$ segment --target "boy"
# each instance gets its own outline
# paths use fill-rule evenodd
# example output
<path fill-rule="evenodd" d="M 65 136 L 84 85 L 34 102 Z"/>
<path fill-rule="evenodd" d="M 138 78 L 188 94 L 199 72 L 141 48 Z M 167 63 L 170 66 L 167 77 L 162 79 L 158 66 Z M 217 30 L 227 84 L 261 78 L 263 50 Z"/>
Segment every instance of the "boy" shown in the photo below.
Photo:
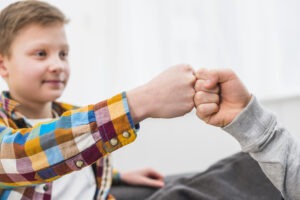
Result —
<path fill-rule="evenodd" d="M 60 10 L 44 2 L 31 0 L 13 3 L 4 9 L 0 14 L 0 76 L 8 83 L 9 92 L 3 92 L 0 101 L 0 199 L 7 199 L 96 199 L 114 199 L 108 194 L 112 179 L 112 171 L 109 153 L 118 149 L 134 141 L 141 121 L 149 117 L 160 118 L 168 118 L 180 116 L 192 110 L 194 105 L 193 98 L 195 91 L 193 87 L 196 80 L 192 68 L 186 65 L 179 65 L 170 68 L 149 82 L 135 89 L 117 95 L 99 103 L 76 109 L 71 105 L 54 102 L 62 95 L 68 81 L 70 69 L 68 63 L 68 45 L 65 33 L 64 26 L 68 21 Z M 139 172 L 136 179 L 124 175 L 120 177 L 127 183 L 147 185 L 160 187 L 164 184 L 161 175 L 152 170 Z"/>
<path fill-rule="evenodd" d="M 299 188 L 300 184 L 300 144 L 299 140 L 278 124 L 275 116 L 267 111 L 258 103 L 257 99 L 250 94 L 233 71 L 225 69 L 217 70 L 207 70 L 203 69 L 198 71 L 196 75 L 198 79 L 195 86 L 197 92 L 194 98 L 198 117 L 207 123 L 212 125 L 221 127 L 237 139 L 244 151 L 249 153 L 259 164 L 266 175 L 280 192 L 285 199 L 300 199 L 300 192 Z"/>

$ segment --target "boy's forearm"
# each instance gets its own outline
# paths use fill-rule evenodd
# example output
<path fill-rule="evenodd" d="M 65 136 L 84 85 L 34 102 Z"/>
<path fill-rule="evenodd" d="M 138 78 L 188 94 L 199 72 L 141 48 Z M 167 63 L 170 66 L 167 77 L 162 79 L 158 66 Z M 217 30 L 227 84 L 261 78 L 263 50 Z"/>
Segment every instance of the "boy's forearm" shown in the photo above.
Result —
<path fill-rule="evenodd" d="M 129 112 L 125 92 L 104 101 L 75 110 L 71 110 L 64 112 L 60 118 L 47 122 L 38 124 L 32 128 L 13 129 L 7 122 L 5 117 L 0 119 L 0 148 L 1 152 L 0 159 L 0 188 L 20 187 L 43 183 L 52 181 L 66 174 L 90 165 L 109 153 L 118 149 L 134 141 L 136 137 L 136 128 L 133 123 Z M 8 177 L 14 176 L 13 181 Z M 69 167 L 68 163 L 75 163 Z M 53 169 L 55 172 L 47 173 Z M 4 116 L 4 113 L 0 113 L 0 116 Z M 30 177 L 26 174 L 33 174 Z M 16 156 L 22 156 L 22 159 Z"/>
<path fill-rule="evenodd" d="M 140 122 L 149 117 L 149 110 L 151 105 L 150 103 L 151 99 L 148 97 L 147 92 L 146 86 L 143 85 L 127 92 L 126 92 L 129 109 L 133 120 L 134 124 L 136 124 Z"/>

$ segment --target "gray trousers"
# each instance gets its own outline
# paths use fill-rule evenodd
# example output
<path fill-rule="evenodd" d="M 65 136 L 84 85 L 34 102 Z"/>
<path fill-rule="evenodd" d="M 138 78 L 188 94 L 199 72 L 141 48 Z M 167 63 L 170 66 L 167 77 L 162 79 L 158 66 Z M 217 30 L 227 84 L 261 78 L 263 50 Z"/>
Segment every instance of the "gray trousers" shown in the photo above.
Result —
<path fill-rule="evenodd" d="M 214 164 L 205 171 L 201 173 L 195 173 L 170 176 L 166 177 L 165 182 L 166 182 L 165 187 L 159 189 L 155 189 L 147 187 L 135 187 L 124 184 L 120 184 L 112 187 L 111 193 L 119 200 L 277 200 L 281 200 L 281 194 L 266 177 L 259 166 L 256 161 L 251 158 L 248 154 L 241 152 L 224 159 Z"/>

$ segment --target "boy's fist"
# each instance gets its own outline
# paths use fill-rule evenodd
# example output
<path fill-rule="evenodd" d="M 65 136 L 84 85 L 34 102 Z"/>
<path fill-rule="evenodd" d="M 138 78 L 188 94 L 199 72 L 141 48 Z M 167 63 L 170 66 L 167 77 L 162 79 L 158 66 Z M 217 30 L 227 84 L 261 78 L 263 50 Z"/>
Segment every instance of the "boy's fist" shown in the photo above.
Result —
<path fill-rule="evenodd" d="M 193 101 L 195 93 L 194 87 L 196 79 L 194 72 L 191 66 L 185 64 L 181 64 L 169 68 L 158 75 L 146 84 L 128 92 L 127 93 L 128 100 L 131 111 L 132 116 L 135 123 L 139 122 L 146 118 L 150 117 L 155 118 L 169 118 L 181 116 L 189 112 L 193 109 L 194 105 L 194 101 Z"/>

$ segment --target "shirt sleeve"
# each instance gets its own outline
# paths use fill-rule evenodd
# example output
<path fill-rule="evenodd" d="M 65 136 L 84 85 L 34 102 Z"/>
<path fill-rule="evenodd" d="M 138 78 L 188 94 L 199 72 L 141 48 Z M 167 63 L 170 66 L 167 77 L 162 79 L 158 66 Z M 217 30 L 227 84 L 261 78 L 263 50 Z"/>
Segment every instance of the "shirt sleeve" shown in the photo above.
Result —
<path fill-rule="evenodd" d="M 109 153 L 118 149 L 134 141 L 136 137 L 136 133 L 139 125 L 134 125 L 130 113 L 125 92 L 104 101 L 74 110 L 64 112 L 60 118 L 44 123 L 40 123 L 31 128 L 16 129 L 10 128 L 7 119 L 0 118 L 0 188 L 8 188 L 33 185 L 52 181 L 66 174 L 90 165 Z"/>
<path fill-rule="evenodd" d="M 260 105 L 254 96 L 249 104 L 232 123 L 225 127 L 224 130 L 231 134 L 235 138 L 238 140 L 244 152 L 249 152 L 252 157 L 257 161 L 266 175 L 282 194 L 285 199 L 300 199 L 300 144 L 299 139 L 290 133 L 278 123 L 275 115 L 265 109 Z"/>
<path fill-rule="evenodd" d="M 119 185 L 121 182 L 121 176 L 120 172 L 116 169 L 113 169 L 112 174 L 112 184 L 115 185 Z"/>

